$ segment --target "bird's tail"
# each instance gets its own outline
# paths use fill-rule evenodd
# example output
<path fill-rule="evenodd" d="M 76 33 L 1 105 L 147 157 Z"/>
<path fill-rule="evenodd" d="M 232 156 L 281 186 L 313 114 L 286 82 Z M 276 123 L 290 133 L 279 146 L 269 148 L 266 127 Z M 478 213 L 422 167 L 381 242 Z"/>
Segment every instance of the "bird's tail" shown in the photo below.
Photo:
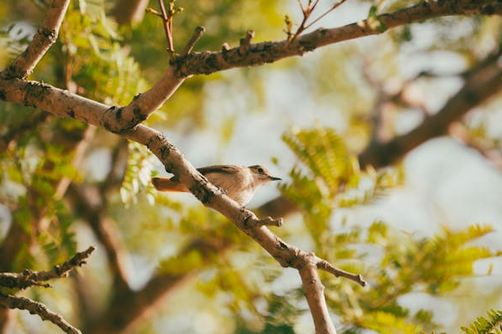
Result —
<path fill-rule="evenodd" d="M 155 177 L 153 178 L 152 179 L 152 183 L 157 190 L 161 191 L 182 192 L 187 192 L 188 190 L 185 185 L 181 183 L 177 180 L 173 180 L 173 178 L 169 179 L 170 178 Z"/>

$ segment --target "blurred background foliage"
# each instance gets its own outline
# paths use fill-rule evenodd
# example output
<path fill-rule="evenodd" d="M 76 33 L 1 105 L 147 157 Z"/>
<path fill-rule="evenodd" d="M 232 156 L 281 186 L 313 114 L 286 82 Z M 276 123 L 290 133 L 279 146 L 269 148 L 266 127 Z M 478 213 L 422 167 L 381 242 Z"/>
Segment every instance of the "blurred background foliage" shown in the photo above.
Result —
<path fill-rule="evenodd" d="M 391 95 L 401 90 L 419 103 L 388 102 L 382 112 L 386 122 L 384 139 L 408 131 L 428 113 L 436 111 L 459 86 L 460 75 L 500 44 L 501 20 L 496 17 L 451 17 L 400 28 L 373 39 L 349 42 L 319 50 L 307 56 L 260 67 L 229 71 L 188 79 L 170 100 L 146 122 L 165 131 L 196 165 L 224 163 L 269 164 L 279 176 L 289 176 L 278 191 L 299 206 L 301 212 L 276 231 L 281 237 L 315 253 L 342 268 L 362 274 L 371 283 L 364 289 L 348 281 L 322 275 L 331 312 L 341 333 L 431 333 L 464 326 L 465 333 L 486 333 L 500 323 L 500 311 L 488 309 L 501 306 L 501 283 L 482 283 L 493 272 L 493 264 L 476 270 L 476 262 L 501 255 L 499 249 L 483 241 L 501 221 L 489 221 L 490 225 L 457 226 L 448 220 L 429 234 L 415 232 L 415 226 L 401 227 L 373 217 L 361 225 L 350 213 L 379 204 L 407 184 L 406 168 L 402 164 L 379 170 L 359 168 L 356 155 L 374 139 L 375 114 L 382 92 Z M 3 251 L 13 226 L 18 227 L 19 243 L 2 264 L 2 271 L 46 268 L 60 262 L 89 244 L 100 244 L 99 236 L 94 235 L 87 214 L 73 204 L 72 190 L 65 191 L 64 183 L 70 180 L 73 188 L 103 192 L 104 199 L 95 205 L 112 222 L 114 232 L 126 251 L 126 270 L 132 290 L 137 290 L 153 278 L 165 275 L 190 278 L 151 312 L 136 328 L 134 333 L 308 333 L 312 331 L 310 316 L 295 271 L 282 268 L 218 214 L 207 209 L 188 196 L 158 194 L 151 188 L 150 177 L 164 171 L 144 146 L 128 143 L 127 162 L 119 173 L 119 187 L 109 187 L 117 162 L 113 154 L 120 143 L 119 138 L 71 119 L 57 119 L 39 110 L 2 102 L 0 109 L 0 227 Z M 160 18 L 148 13 L 137 24 L 118 26 L 112 14 L 114 6 L 126 6 L 126 0 L 73 0 L 57 41 L 31 77 L 108 104 L 126 104 L 137 94 L 145 90 L 163 74 L 169 62 Z M 224 42 L 235 46 L 248 29 L 256 30 L 256 41 L 285 39 L 285 14 L 296 23 L 301 19 L 297 1 L 184 1 L 176 1 L 183 10 L 174 19 L 175 48 L 180 50 L 198 24 L 208 28 L 196 50 L 219 50 Z M 61 313 L 78 326 L 87 326 L 110 306 L 114 296 L 113 269 L 109 269 L 106 254 L 101 248 L 73 280 L 58 282 L 52 290 L 36 288 L 26 293 Z M 43 18 L 47 1 L 7 1 L 0 2 L 0 67 L 4 66 L 24 49 Z M 411 5 L 419 1 L 352 1 L 319 24 L 330 27 Z M 502 133 L 492 122 L 500 115 L 500 98 L 470 115 L 464 124 L 471 133 L 498 149 Z M 15 312 L 14 333 L 48 333 L 55 328 L 21 312 Z M 457 305 L 455 318 L 444 324 L 433 302 Z M 86 298 L 96 306 L 91 317 L 84 316 L 83 305 Z M 84 153 L 78 150 L 87 137 Z M 434 76 L 417 76 L 428 71 Z"/>

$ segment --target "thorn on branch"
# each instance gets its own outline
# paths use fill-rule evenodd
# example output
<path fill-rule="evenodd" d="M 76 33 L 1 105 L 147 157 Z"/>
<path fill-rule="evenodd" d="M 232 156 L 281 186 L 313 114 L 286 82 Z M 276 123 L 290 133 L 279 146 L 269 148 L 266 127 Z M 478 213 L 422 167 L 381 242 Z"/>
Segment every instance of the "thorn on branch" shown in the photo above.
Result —
<path fill-rule="evenodd" d="M 317 261 L 316 265 L 318 269 L 323 270 L 332 274 L 336 277 L 343 277 L 351 280 L 357 283 L 363 287 L 364 287 L 368 284 L 367 283 L 362 277 L 360 274 L 357 274 L 351 273 L 335 267 L 325 260 L 324 260 L 317 258 Z"/>
<path fill-rule="evenodd" d="M 227 43 L 223 43 L 222 46 L 222 51 L 223 53 L 228 52 L 231 48 L 229 44 Z"/>
<path fill-rule="evenodd" d="M 283 218 L 273 218 L 269 216 L 263 219 L 258 220 L 256 223 L 259 226 L 274 226 L 278 227 L 282 226 L 283 222 L 284 222 Z"/>
<path fill-rule="evenodd" d="M 247 52 L 248 51 L 251 44 L 251 40 L 254 38 L 255 34 L 256 33 L 252 30 L 248 30 L 245 37 L 240 39 L 240 45 L 239 50 L 240 54 L 243 54 Z"/>
<path fill-rule="evenodd" d="M 191 53 L 192 50 L 195 45 L 205 32 L 205 27 L 201 26 L 197 26 L 199 27 L 196 27 L 190 39 L 185 46 L 181 54 L 181 56 L 185 56 Z"/>

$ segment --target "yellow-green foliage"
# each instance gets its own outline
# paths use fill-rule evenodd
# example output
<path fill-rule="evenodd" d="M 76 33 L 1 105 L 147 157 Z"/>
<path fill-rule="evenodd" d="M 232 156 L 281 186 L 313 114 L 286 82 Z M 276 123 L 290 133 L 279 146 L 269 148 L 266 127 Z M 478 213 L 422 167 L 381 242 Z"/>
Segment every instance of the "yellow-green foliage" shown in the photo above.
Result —
<path fill-rule="evenodd" d="M 485 316 L 481 316 L 476 319 L 467 327 L 462 327 L 462 331 L 467 334 L 502 334 L 502 310 L 490 310 Z"/>
<path fill-rule="evenodd" d="M 302 210 L 304 224 L 315 246 L 314 252 L 346 270 L 362 273 L 370 283 L 370 289 L 363 289 L 349 281 L 337 279 L 323 274 L 323 281 L 327 288 L 325 292 L 331 310 L 340 317 L 340 321 L 345 324 L 347 333 L 352 333 L 364 328 L 373 330 L 379 333 L 417 333 L 435 329 L 439 325 L 432 321 L 431 310 L 420 310 L 413 312 L 399 304 L 399 298 L 414 292 L 425 292 L 437 296 L 443 296 L 456 290 L 463 279 L 474 276 L 474 263 L 478 260 L 498 256 L 497 252 L 486 247 L 475 246 L 470 243 L 493 231 L 493 227 L 476 225 L 460 230 L 444 227 L 440 233 L 430 238 L 420 238 L 394 230 L 381 221 L 376 221 L 367 229 L 355 226 L 346 226 L 345 222 L 335 226 L 332 220 L 333 213 L 337 208 L 368 204 L 402 183 L 403 175 L 401 171 L 394 169 L 379 171 L 360 171 L 347 149 L 343 140 L 330 128 L 317 128 L 293 131 L 284 135 L 283 139 L 301 163 L 293 167 L 290 173 L 291 183 L 281 188 L 283 194 L 296 203 Z"/>

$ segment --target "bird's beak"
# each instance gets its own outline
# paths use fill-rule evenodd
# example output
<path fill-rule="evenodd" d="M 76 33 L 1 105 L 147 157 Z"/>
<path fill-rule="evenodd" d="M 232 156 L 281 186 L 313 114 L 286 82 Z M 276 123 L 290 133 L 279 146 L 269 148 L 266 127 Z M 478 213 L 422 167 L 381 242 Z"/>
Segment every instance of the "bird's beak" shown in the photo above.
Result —
<path fill-rule="evenodd" d="M 283 180 L 281 178 L 277 177 L 269 176 L 269 179 L 272 181 L 278 181 Z"/>

